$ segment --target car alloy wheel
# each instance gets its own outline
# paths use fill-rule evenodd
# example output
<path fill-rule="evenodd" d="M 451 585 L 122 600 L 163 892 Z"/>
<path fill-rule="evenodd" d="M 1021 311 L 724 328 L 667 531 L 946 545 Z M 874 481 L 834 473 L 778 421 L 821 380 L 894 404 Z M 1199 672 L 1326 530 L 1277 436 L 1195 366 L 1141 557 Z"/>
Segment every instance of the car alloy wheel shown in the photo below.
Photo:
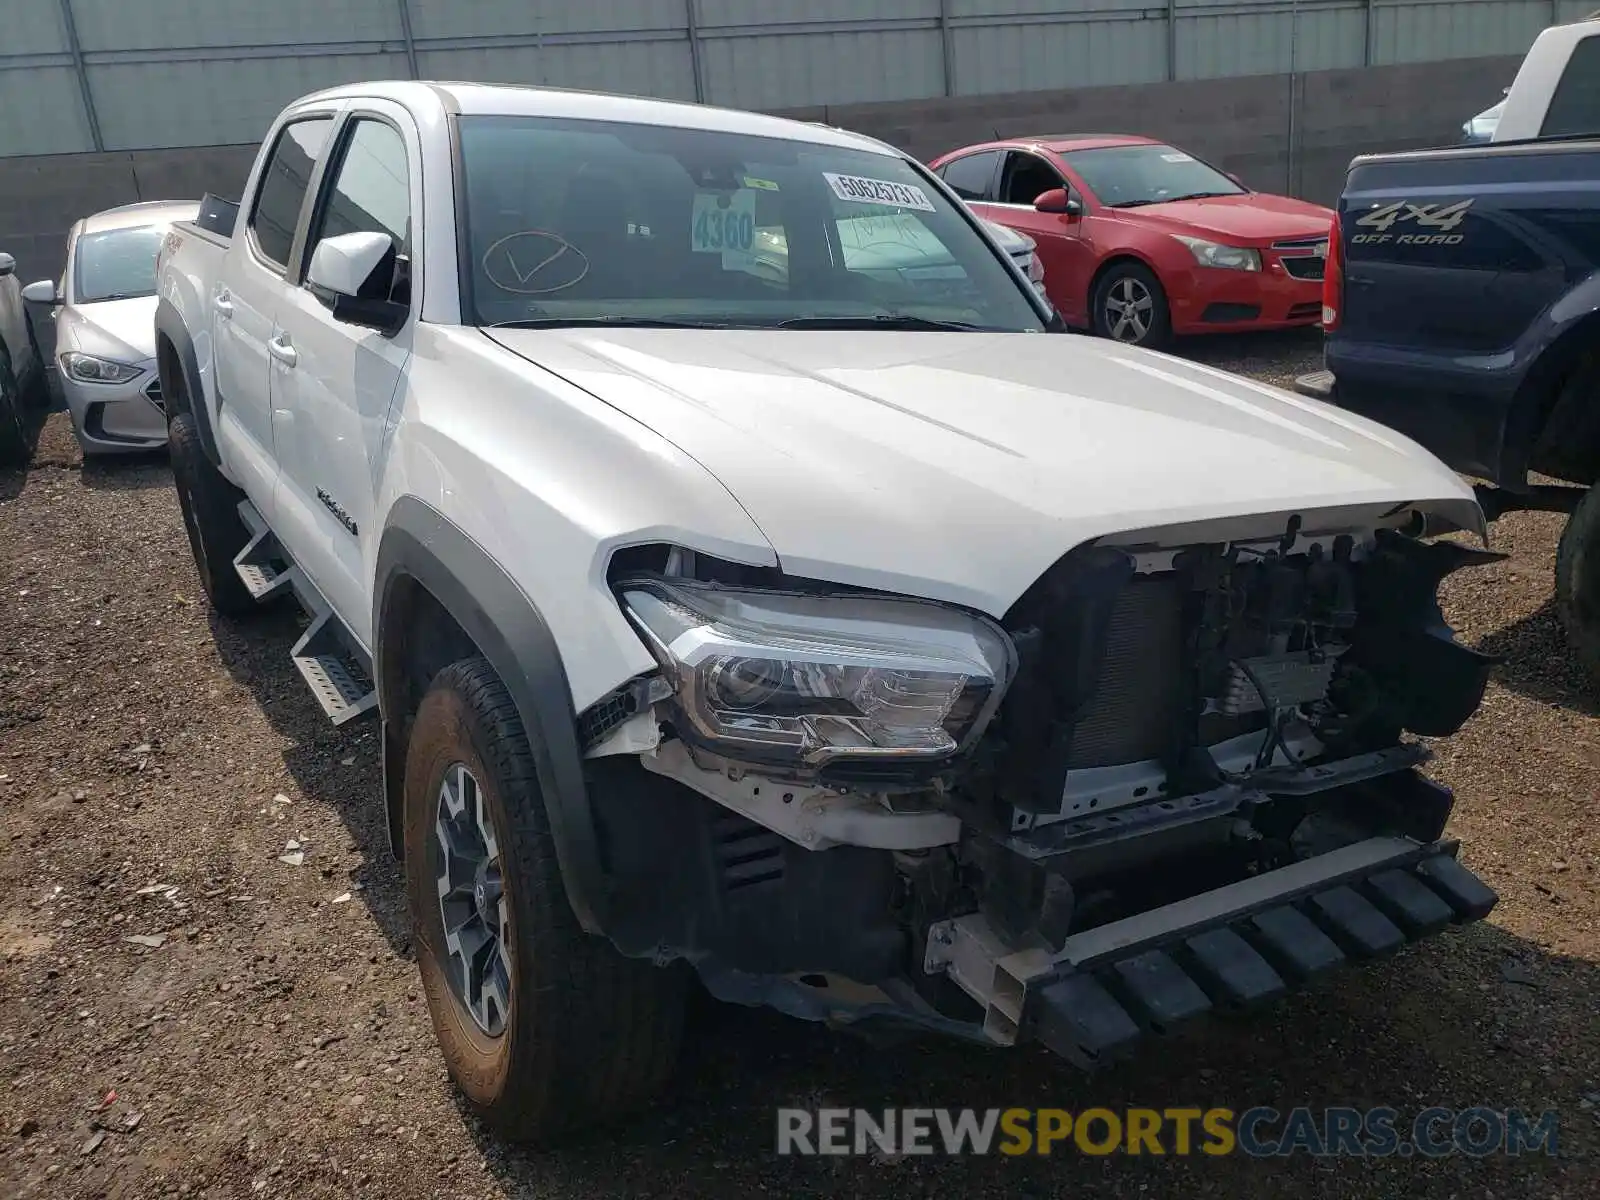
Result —
<path fill-rule="evenodd" d="M 1103 302 L 1104 312 L 1104 325 L 1111 339 L 1131 344 L 1140 344 L 1148 338 L 1154 319 L 1154 300 L 1146 286 L 1139 279 L 1124 275 L 1115 281 L 1107 291 Z"/>
<path fill-rule="evenodd" d="M 465 764 L 457 762 L 446 768 L 439 790 L 432 845 L 440 915 L 448 961 L 447 974 L 452 992 L 485 1035 L 498 1038 L 505 1030 L 510 1001 L 511 957 L 507 903 L 502 877 L 500 855 L 486 796 Z"/>

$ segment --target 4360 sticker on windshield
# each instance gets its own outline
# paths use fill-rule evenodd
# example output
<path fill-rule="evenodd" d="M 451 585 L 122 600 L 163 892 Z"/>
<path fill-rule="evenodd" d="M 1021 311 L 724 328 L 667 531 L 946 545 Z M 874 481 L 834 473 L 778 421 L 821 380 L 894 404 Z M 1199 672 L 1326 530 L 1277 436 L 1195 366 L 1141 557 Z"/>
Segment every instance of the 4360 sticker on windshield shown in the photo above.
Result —
<path fill-rule="evenodd" d="M 911 208 L 929 212 L 936 210 L 924 191 L 915 185 L 825 172 L 824 176 L 837 197 L 842 200 L 901 208 Z"/>
<path fill-rule="evenodd" d="M 698 253 L 749 252 L 754 242 L 756 195 L 755 190 L 746 188 L 728 192 L 699 192 L 695 195 L 691 218 L 691 248 Z"/>

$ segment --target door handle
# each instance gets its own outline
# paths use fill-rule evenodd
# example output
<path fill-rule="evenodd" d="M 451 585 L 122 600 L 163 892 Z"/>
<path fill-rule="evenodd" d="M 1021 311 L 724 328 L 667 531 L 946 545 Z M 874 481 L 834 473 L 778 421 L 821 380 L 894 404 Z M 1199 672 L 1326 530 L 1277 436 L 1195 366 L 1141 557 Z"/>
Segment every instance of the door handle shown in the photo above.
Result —
<path fill-rule="evenodd" d="M 224 291 L 218 293 L 214 299 L 214 307 L 219 316 L 225 319 L 231 319 L 234 312 L 234 307 L 228 292 Z"/>
<path fill-rule="evenodd" d="M 297 362 L 297 352 L 281 335 L 268 341 L 267 346 L 270 354 L 280 362 L 289 367 L 295 366 Z"/>

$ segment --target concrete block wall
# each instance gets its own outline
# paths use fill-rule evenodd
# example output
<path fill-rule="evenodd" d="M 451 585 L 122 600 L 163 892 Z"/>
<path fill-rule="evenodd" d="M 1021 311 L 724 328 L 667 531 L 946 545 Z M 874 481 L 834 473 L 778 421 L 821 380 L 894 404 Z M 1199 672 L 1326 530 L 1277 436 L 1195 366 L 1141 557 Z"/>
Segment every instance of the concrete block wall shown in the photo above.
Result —
<path fill-rule="evenodd" d="M 835 124 L 883 139 L 924 160 L 963 145 L 994 138 L 1079 131 L 1141 133 L 1168 140 L 1237 174 L 1251 186 L 1331 204 L 1338 196 L 1350 158 L 1361 153 L 1445 144 L 1457 140 L 1461 123 L 1497 100 L 1521 61 L 1513 56 L 1304 73 L 837 106 L 790 110 L 785 115 Z M 255 146 L 220 147 L 0 159 L 0 249 L 15 254 L 24 280 L 54 275 L 61 270 L 64 234 L 76 218 L 115 205 L 139 200 L 197 198 L 206 190 L 237 197 L 255 152 Z M 1290 130 L 1291 87 L 1298 101 Z"/>

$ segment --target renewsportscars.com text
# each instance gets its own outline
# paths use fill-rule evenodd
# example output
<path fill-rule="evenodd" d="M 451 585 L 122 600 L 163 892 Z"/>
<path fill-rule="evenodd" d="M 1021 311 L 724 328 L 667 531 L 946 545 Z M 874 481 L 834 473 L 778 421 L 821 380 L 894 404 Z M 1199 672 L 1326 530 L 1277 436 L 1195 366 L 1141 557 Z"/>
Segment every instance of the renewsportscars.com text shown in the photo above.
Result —
<path fill-rule="evenodd" d="M 1424 1157 L 1557 1154 L 1557 1114 L 1475 1107 L 1465 1109 L 1427 1108 L 1406 1121 L 1396 1108 L 1252 1108 L 1240 1111 L 1224 1108 L 1008 1109 L 778 1109 L 777 1152 L 784 1155 L 1037 1155 L 1066 1154 L 1189 1155 L 1269 1157 Z"/>

